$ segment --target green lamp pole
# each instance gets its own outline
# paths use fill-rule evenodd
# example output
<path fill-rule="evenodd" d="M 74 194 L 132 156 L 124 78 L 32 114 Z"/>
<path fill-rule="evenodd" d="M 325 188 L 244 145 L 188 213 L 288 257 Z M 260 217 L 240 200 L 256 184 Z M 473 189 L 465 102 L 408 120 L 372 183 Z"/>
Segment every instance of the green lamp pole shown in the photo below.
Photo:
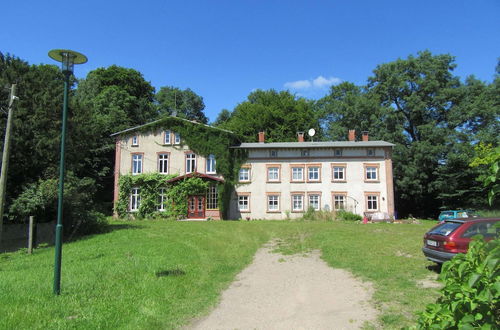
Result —
<path fill-rule="evenodd" d="M 86 56 L 75 51 L 60 49 L 53 49 L 48 54 L 50 58 L 62 63 L 62 72 L 64 75 L 64 98 L 62 118 L 62 123 L 61 136 L 59 176 L 58 196 L 57 223 L 55 233 L 55 255 L 54 278 L 54 283 L 53 290 L 54 294 L 59 295 L 60 293 L 61 271 L 62 249 L 62 243 L 63 227 L 62 222 L 63 204 L 65 169 L 65 150 L 66 128 L 68 101 L 69 79 L 73 72 L 74 64 L 82 64 L 87 62 Z"/>

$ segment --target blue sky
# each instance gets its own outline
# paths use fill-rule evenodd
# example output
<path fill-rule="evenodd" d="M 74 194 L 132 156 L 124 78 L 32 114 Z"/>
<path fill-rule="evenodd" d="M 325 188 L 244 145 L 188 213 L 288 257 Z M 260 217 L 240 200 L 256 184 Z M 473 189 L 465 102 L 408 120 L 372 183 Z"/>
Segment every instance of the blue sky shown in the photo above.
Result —
<path fill-rule="evenodd" d="M 321 0 L 211 1 L 121 1 L 91 0 L 75 2 L 59 1 L 18 0 L 3 2 L 0 23 L 0 52 L 13 54 L 33 64 L 54 63 L 46 54 L 50 49 L 61 48 L 72 49 L 88 55 L 88 63 L 75 67 L 76 77 L 83 78 L 90 70 L 114 64 L 138 70 L 157 90 L 163 86 L 189 87 L 204 98 L 206 115 L 213 121 L 222 108 L 231 110 L 254 89 L 289 89 L 293 92 L 307 97 L 318 98 L 326 94 L 330 85 L 344 80 L 363 85 L 376 66 L 427 49 L 435 54 L 448 53 L 456 56 L 456 74 L 462 77 L 473 74 L 479 79 L 490 82 L 500 55 L 500 0 L 448 0 L 392 1 Z"/>

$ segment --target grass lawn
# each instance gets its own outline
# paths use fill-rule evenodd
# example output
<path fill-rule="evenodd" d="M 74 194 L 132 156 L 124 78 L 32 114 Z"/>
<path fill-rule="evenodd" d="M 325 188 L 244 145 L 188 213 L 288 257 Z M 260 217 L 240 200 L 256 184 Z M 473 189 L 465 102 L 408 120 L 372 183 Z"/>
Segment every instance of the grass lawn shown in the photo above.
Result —
<path fill-rule="evenodd" d="M 324 260 L 333 267 L 347 269 L 360 278 L 372 282 L 375 289 L 373 304 L 381 311 L 380 321 L 384 328 L 397 328 L 412 324 L 416 318 L 414 314 L 437 297 L 437 289 L 422 289 L 416 282 L 436 274 L 425 267 L 433 264 L 424 259 L 420 251 L 423 233 L 435 222 L 425 222 L 421 224 L 363 224 L 349 223 L 253 221 L 249 222 L 181 222 L 137 221 L 133 222 L 113 222 L 110 233 L 93 236 L 63 246 L 63 254 L 61 296 L 52 295 L 54 252 L 53 248 L 37 249 L 34 255 L 27 255 L 23 252 L 0 254 L 0 329 L 25 328 L 140 328 L 174 328 L 182 326 L 192 318 L 208 313 L 217 302 L 221 291 L 229 285 L 239 271 L 251 262 L 254 254 L 261 245 L 273 238 L 279 238 L 279 250 L 284 253 L 299 253 L 313 249 L 321 249 Z"/>

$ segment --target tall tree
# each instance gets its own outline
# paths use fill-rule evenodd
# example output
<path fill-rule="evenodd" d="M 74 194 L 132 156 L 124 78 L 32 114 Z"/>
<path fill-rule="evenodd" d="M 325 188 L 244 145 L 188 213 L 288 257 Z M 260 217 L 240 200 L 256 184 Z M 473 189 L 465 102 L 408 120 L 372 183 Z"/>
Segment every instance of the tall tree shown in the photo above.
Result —
<path fill-rule="evenodd" d="M 304 132 L 311 128 L 315 128 L 319 130 L 319 124 L 318 117 L 314 111 L 313 102 L 302 98 L 298 98 L 287 91 L 278 92 L 274 90 L 258 90 L 249 94 L 247 100 L 239 104 L 234 110 L 229 120 L 219 126 L 239 134 L 248 142 L 255 142 L 258 132 L 261 131 L 266 131 L 266 141 L 271 142 L 296 141 L 297 137 L 296 134 L 300 131 Z"/>
<path fill-rule="evenodd" d="M 160 114 L 172 115 L 175 114 L 180 117 L 191 120 L 195 120 L 202 123 L 208 123 L 208 119 L 205 115 L 203 111 L 206 108 L 202 97 L 198 95 L 188 88 L 184 90 L 171 86 L 161 87 L 156 95 L 157 107 Z"/>

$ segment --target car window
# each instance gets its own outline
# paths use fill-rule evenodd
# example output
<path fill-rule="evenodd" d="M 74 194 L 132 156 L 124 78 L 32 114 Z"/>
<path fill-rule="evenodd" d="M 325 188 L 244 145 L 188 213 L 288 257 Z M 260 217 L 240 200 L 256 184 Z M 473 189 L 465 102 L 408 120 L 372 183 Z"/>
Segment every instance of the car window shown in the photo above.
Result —
<path fill-rule="evenodd" d="M 457 212 L 457 218 L 469 217 L 467 215 L 467 212 L 464 211 L 462 212 Z"/>
<path fill-rule="evenodd" d="M 446 212 L 441 212 L 440 215 L 441 218 L 448 218 L 453 217 L 453 212 L 449 212 L 450 211 Z"/>
<path fill-rule="evenodd" d="M 459 227 L 461 226 L 461 223 L 451 222 L 446 222 L 439 225 L 435 228 L 433 230 L 429 231 L 429 234 L 435 234 L 440 235 L 447 236 Z"/>
<path fill-rule="evenodd" d="M 497 231 L 494 225 L 496 223 L 494 222 L 478 222 L 480 223 L 475 223 L 470 226 L 463 234 L 462 237 L 469 238 L 474 236 L 480 234 L 485 238 L 492 238 L 497 237 Z"/>

